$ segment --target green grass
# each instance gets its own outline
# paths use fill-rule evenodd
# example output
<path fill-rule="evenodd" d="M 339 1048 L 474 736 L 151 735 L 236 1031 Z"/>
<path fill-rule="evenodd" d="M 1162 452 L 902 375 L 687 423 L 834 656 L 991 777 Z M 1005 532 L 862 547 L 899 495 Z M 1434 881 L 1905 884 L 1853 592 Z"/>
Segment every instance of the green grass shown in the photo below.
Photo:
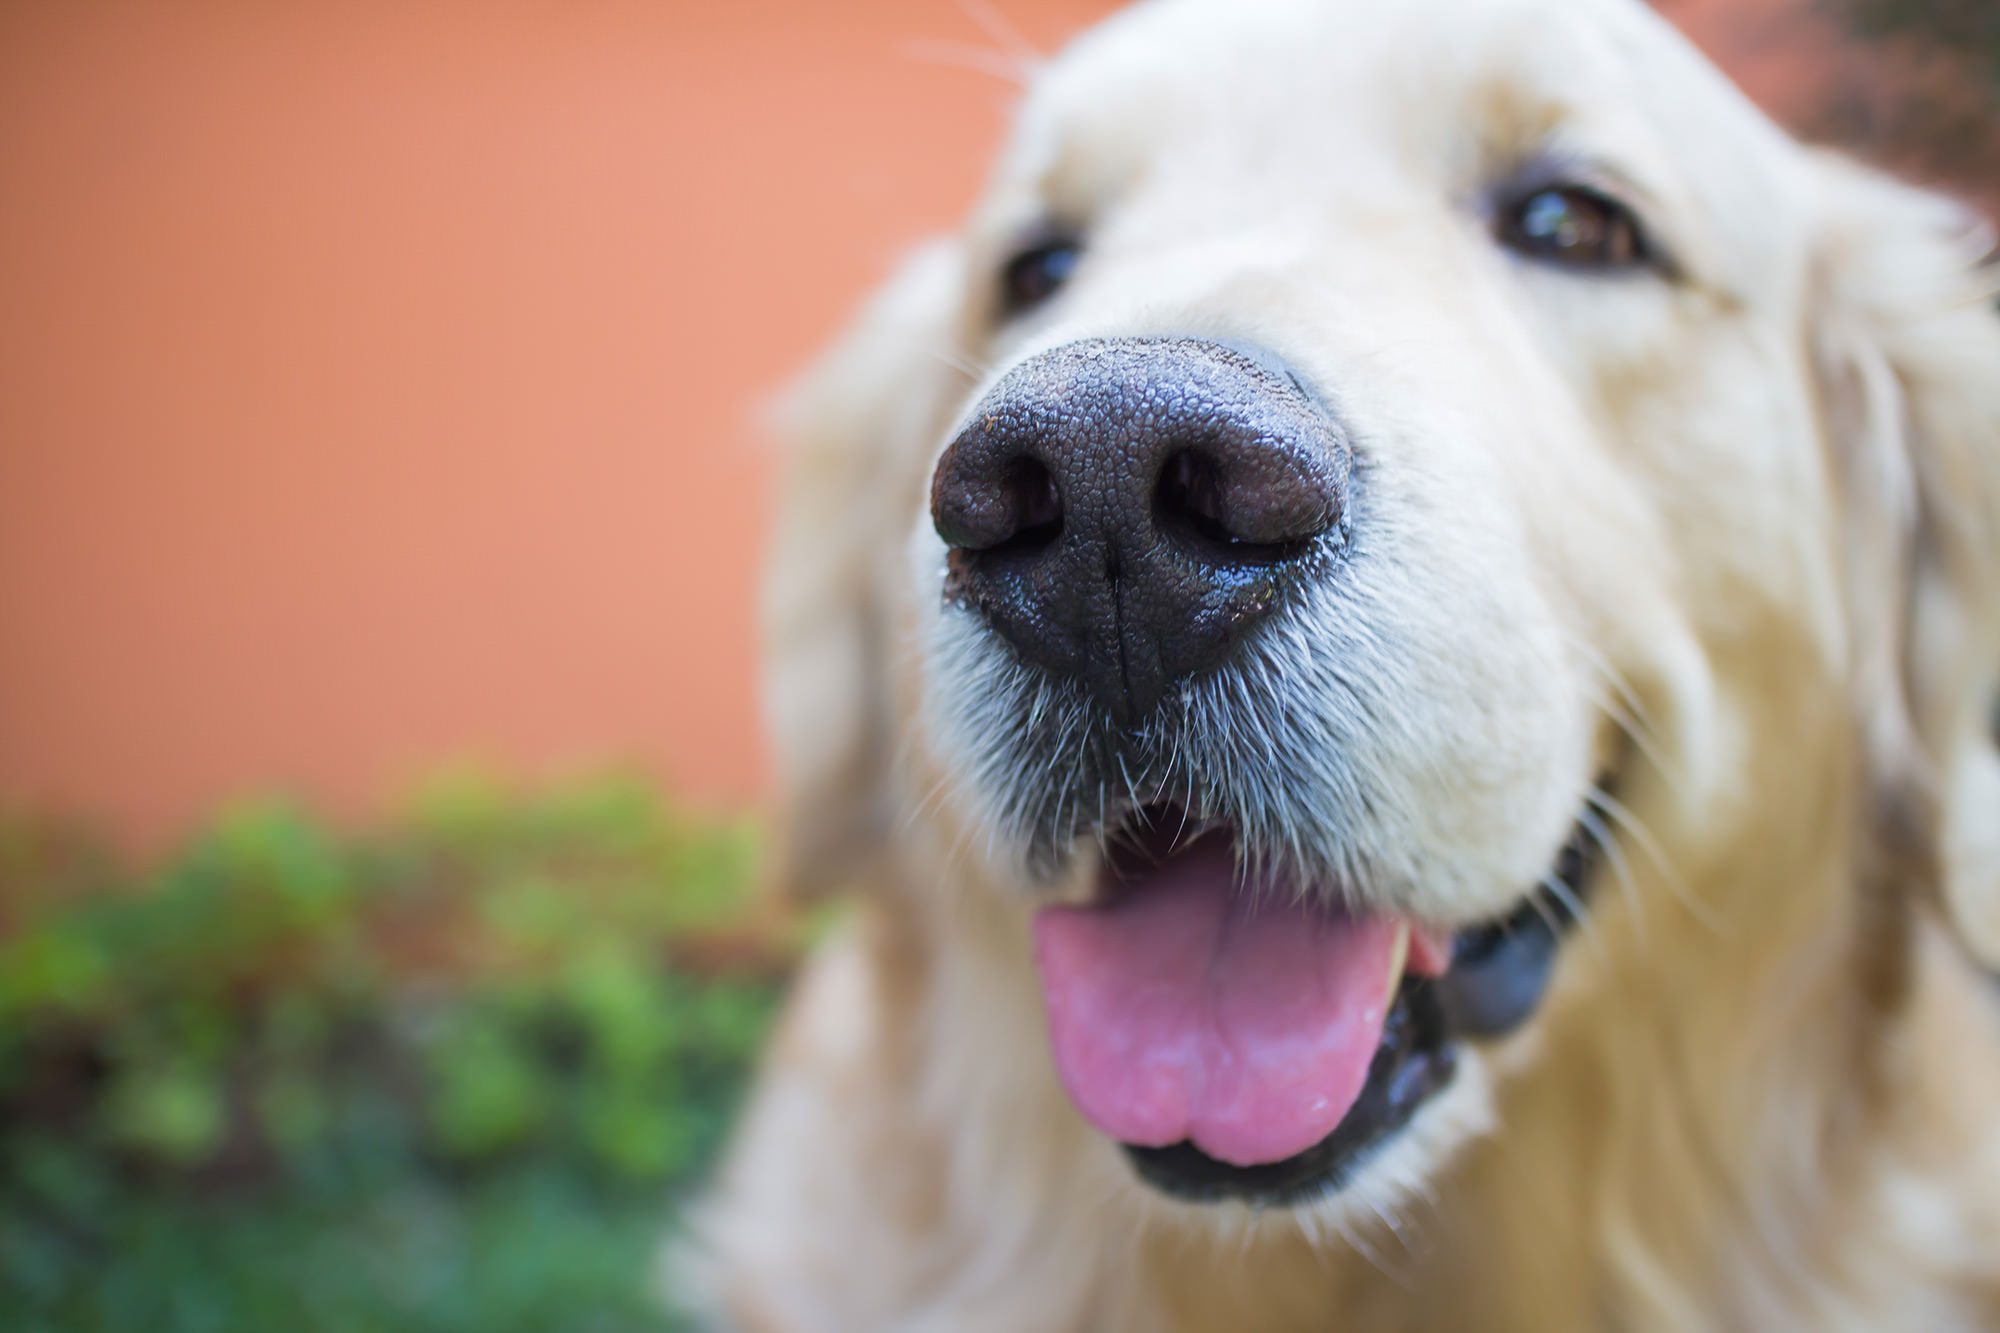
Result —
<path fill-rule="evenodd" d="M 436 790 L 390 828 L 342 837 L 280 806 L 237 810 L 164 866 L 129 876 L 82 837 L 17 823 L 0 829 L 0 1328 L 57 1333 L 270 1333 L 274 1330 L 615 1331 L 673 1327 L 657 1299 L 656 1248 L 722 1140 L 801 929 L 761 909 L 752 895 L 755 837 L 749 826 L 677 817 L 640 784 L 605 782 L 529 799 L 465 781 Z"/>

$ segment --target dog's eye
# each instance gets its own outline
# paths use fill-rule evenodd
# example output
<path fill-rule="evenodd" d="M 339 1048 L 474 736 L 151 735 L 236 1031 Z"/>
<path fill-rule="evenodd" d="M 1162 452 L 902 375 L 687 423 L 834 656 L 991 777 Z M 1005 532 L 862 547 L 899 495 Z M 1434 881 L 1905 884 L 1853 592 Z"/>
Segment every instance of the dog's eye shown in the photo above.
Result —
<path fill-rule="evenodd" d="M 1063 240 L 1044 243 L 1023 251 L 1008 262 L 1002 272 L 1001 295 L 1003 314 L 1011 317 L 1038 306 L 1056 293 L 1070 278 L 1080 259 L 1080 246 L 1072 241 Z"/>
<path fill-rule="evenodd" d="M 1599 270 L 1629 268 L 1649 261 L 1647 242 L 1638 220 L 1626 206 L 1585 186 L 1548 187 L 1531 193 L 1502 212 L 1499 225 L 1500 241 L 1522 254 L 1572 268 Z"/>

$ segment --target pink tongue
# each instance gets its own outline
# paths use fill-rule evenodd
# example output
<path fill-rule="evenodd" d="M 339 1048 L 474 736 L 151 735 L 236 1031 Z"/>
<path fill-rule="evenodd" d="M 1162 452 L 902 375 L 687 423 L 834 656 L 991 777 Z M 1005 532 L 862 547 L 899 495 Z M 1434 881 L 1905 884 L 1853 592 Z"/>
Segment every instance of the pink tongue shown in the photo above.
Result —
<path fill-rule="evenodd" d="M 1397 922 L 1295 904 L 1288 886 L 1238 886 L 1228 839 L 1211 836 L 1176 855 L 1103 907 L 1044 909 L 1034 923 L 1035 948 L 1059 1076 L 1084 1116 L 1117 1141 L 1154 1148 L 1188 1139 L 1210 1156 L 1239 1167 L 1277 1161 L 1312 1147 L 1336 1127 L 1361 1092 L 1381 1036 L 1394 958 Z"/>

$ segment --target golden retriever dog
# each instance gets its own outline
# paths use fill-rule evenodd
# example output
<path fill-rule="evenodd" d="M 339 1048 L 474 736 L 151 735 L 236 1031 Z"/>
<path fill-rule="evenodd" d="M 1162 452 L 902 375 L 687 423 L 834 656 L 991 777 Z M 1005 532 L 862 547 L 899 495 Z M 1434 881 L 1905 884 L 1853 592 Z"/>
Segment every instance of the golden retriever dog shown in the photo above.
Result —
<path fill-rule="evenodd" d="M 2000 764 L 2000 332 L 1985 233 L 1955 206 L 1789 140 L 1639 0 L 1151 0 L 1103 24 L 1037 73 L 989 187 L 963 233 L 913 255 L 799 394 L 768 604 L 769 704 L 779 756 L 786 883 L 855 902 L 801 976 L 727 1163 L 676 1262 L 716 1326 L 748 1333 L 1276 1333 L 1280 1330 L 1943 1330 L 2000 1328 Z"/>

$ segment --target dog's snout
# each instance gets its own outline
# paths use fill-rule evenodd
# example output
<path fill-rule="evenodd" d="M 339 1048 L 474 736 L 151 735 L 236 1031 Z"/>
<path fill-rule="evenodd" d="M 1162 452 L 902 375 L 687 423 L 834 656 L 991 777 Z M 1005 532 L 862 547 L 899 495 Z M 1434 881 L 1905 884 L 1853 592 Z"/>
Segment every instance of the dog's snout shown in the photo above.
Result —
<path fill-rule="evenodd" d="M 1285 586 L 1345 523 L 1350 453 L 1338 427 L 1281 364 L 1261 353 L 1191 338 L 1079 341 L 1033 357 L 999 380 L 943 455 L 932 480 L 932 516 L 950 551 L 949 595 L 976 606 L 1025 660 L 1045 670 L 1080 679 L 1116 718 L 1129 723 L 1150 708 L 1174 681 L 1219 663 L 1247 630 L 1277 607 Z"/>

